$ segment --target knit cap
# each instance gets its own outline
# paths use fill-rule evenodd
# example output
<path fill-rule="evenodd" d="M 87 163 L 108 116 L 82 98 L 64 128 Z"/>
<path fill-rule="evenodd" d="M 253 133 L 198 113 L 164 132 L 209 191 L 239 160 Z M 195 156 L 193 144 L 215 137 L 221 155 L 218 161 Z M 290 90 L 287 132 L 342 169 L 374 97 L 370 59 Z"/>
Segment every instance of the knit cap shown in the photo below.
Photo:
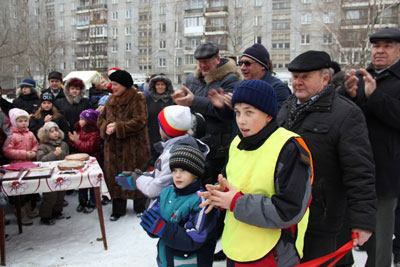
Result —
<path fill-rule="evenodd" d="M 118 83 L 122 85 L 127 88 L 129 88 L 133 86 L 133 80 L 131 74 L 124 70 L 116 70 L 115 72 L 111 73 L 111 75 L 109 77 L 110 80 Z"/>
<path fill-rule="evenodd" d="M 171 105 L 173 106 L 168 106 L 163 109 L 158 115 L 158 121 L 159 125 L 166 135 L 171 138 L 179 136 L 186 134 L 189 129 L 191 129 L 191 115 L 190 108 L 185 106 L 175 105 Z"/>
<path fill-rule="evenodd" d="M 201 151 L 193 147 L 186 145 L 182 145 L 184 146 L 179 146 L 171 153 L 169 163 L 171 171 L 176 168 L 180 168 L 189 172 L 193 174 L 198 178 L 202 177 L 205 171 L 205 158 Z"/>
<path fill-rule="evenodd" d="M 24 110 L 18 108 L 14 108 L 10 110 L 9 111 L 9 116 L 11 124 L 13 127 L 17 127 L 16 124 L 16 122 L 17 118 L 21 117 L 25 117 L 29 119 L 29 113 Z"/>
<path fill-rule="evenodd" d="M 41 103 L 45 101 L 50 101 L 48 102 L 54 103 L 54 97 L 52 93 L 46 92 L 44 93 L 42 93 L 40 97 L 40 101 Z"/>
<path fill-rule="evenodd" d="M 242 55 L 243 56 L 245 56 L 251 58 L 260 64 L 268 69 L 270 68 L 268 67 L 270 60 L 270 56 L 267 50 L 262 44 L 256 43 L 250 47 L 246 49 Z"/>
<path fill-rule="evenodd" d="M 23 80 L 22 81 L 19 85 L 20 88 L 25 87 L 37 88 L 36 87 L 36 83 L 33 79 L 27 78 Z"/>
<path fill-rule="evenodd" d="M 80 117 L 84 119 L 86 122 L 90 124 L 97 123 L 98 117 L 100 113 L 101 112 L 92 109 L 89 109 L 85 110 L 80 113 Z"/>
<path fill-rule="evenodd" d="M 43 127 L 44 131 L 44 133 L 48 136 L 49 133 L 52 128 L 57 128 L 57 130 L 59 130 L 59 126 L 54 122 L 52 121 L 48 121 L 50 122 L 46 122 Z"/>
<path fill-rule="evenodd" d="M 234 92 L 232 98 L 231 102 L 233 108 L 236 103 L 245 103 L 253 106 L 276 119 L 278 108 L 276 96 L 274 89 L 266 81 L 255 79 L 241 82 Z"/>

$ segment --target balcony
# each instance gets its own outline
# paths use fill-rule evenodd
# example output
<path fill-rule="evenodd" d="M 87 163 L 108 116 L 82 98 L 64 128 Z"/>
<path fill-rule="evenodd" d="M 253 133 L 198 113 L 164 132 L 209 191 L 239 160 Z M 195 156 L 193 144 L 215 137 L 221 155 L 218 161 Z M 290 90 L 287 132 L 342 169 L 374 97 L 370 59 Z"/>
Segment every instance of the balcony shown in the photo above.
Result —
<path fill-rule="evenodd" d="M 201 13 L 203 12 L 203 8 L 193 8 L 191 9 L 189 8 L 184 10 L 185 14 L 192 14 Z"/>
<path fill-rule="evenodd" d="M 78 11 L 75 13 L 84 13 L 89 11 L 90 9 L 91 11 L 95 9 L 98 10 L 107 10 L 107 4 L 95 4 L 93 5 L 89 5 L 81 6 L 77 7 L 76 11 Z"/>
<path fill-rule="evenodd" d="M 215 12 L 228 12 L 228 6 L 222 6 L 220 7 L 211 7 L 206 9 L 206 13 Z"/>
<path fill-rule="evenodd" d="M 76 22 L 76 27 L 81 27 L 90 25 L 89 24 L 89 20 L 85 21 L 80 21 Z"/>
<path fill-rule="evenodd" d="M 223 32 L 227 31 L 227 26 L 206 26 L 205 29 L 206 32 L 212 32 L 221 31 L 225 31 Z"/>
<path fill-rule="evenodd" d="M 96 20 L 90 20 L 90 25 L 96 25 L 103 24 L 107 24 L 107 19 L 98 19 Z"/>

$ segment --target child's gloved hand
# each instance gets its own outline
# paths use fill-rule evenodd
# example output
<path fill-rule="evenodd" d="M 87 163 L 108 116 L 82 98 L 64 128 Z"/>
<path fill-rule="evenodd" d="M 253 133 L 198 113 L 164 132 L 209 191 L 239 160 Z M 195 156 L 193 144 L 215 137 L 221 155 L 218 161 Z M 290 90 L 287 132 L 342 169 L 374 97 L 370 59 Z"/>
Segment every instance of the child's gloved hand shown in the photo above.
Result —
<path fill-rule="evenodd" d="M 166 222 L 162 217 L 158 210 L 151 209 L 149 210 L 144 212 L 144 213 L 141 217 L 141 221 L 140 225 L 148 232 L 161 238 L 163 234 L 166 226 Z"/>
<path fill-rule="evenodd" d="M 127 174 L 125 171 L 124 173 L 118 174 L 119 175 L 115 177 L 115 181 L 118 182 L 116 183 L 122 187 L 122 190 L 136 190 L 135 186 L 133 185 L 132 180 L 131 174 Z"/>

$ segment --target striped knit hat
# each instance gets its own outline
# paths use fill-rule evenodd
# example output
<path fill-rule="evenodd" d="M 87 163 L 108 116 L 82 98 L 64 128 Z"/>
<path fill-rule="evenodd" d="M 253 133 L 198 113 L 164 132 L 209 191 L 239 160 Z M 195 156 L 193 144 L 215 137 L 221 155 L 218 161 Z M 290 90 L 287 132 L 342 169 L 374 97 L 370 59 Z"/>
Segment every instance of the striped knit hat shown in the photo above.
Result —
<path fill-rule="evenodd" d="M 171 138 L 179 136 L 186 134 L 189 129 L 191 129 L 191 119 L 192 121 L 191 115 L 190 108 L 185 106 L 173 105 L 172 106 L 168 106 L 163 109 L 158 115 L 158 121 L 161 128 L 166 135 Z"/>
<path fill-rule="evenodd" d="M 197 178 L 201 178 L 205 171 L 205 158 L 201 151 L 193 147 L 187 145 L 183 145 L 178 147 L 171 153 L 169 163 L 171 171 L 176 168 L 180 168 L 189 172 L 196 176 Z"/>

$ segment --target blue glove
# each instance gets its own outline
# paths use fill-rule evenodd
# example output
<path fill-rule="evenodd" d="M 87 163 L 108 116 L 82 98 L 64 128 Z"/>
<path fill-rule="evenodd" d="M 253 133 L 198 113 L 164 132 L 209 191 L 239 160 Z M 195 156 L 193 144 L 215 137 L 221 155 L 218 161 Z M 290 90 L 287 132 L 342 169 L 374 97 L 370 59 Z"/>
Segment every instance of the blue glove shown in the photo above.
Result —
<path fill-rule="evenodd" d="M 115 181 L 118 182 L 116 183 L 122 187 L 122 190 L 136 190 L 135 186 L 132 183 L 132 177 L 125 174 L 117 174 L 119 175 L 115 177 Z"/>
<path fill-rule="evenodd" d="M 166 222 L 162 217 L 158 210 L 151 209 L 149 210 L 144 212 L 144 213 L 141 217 L 141 221 L 140 225 L 148 232 L 161 238 L 163 234 L 166 226 Z"/>

